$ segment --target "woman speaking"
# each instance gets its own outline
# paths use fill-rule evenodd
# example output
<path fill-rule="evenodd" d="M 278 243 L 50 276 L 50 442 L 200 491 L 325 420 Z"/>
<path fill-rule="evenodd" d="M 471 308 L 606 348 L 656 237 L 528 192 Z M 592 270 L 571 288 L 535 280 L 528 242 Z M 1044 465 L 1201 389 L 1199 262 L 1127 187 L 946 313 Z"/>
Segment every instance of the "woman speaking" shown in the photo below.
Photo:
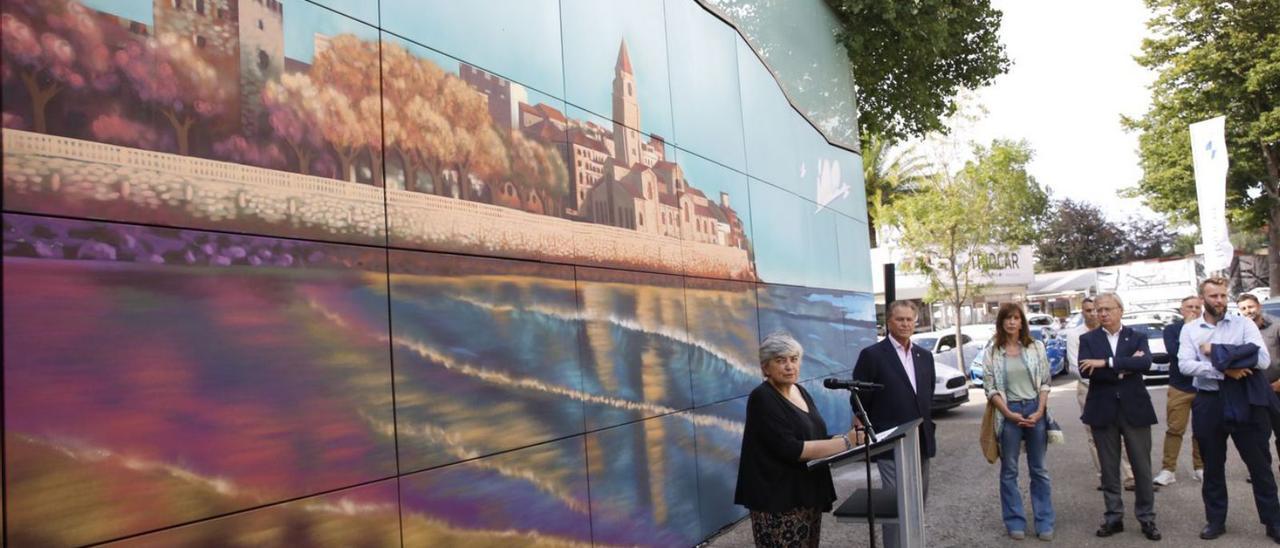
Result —
<path fill-rule="evenodd" d="M 798 384 L 803 353 L 801 345 L 788 333 L 776 332 L 765 337 L 759 348 L 759 358 L 765 381 L 751 392 L 748 401 L 735 498 L 735 503 L 749 508 L 754 540 L 757 546 L 818 546 L 822 513 L 829 511 L 836 496 L 829 468 L 825 465 L 807 468 L 807 461 L 832 455 L 852 447 L 848 433 L 830 438 L 825 423 L 806 390 Z"/>

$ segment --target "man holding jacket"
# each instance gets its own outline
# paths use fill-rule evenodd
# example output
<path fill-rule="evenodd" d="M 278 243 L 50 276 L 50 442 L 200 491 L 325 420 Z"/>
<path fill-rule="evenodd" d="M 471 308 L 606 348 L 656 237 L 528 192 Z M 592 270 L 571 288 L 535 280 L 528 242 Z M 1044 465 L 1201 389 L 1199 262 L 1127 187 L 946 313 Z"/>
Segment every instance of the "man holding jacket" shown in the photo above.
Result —
<path fill-rule="evenodd" d="M 1145 537 L 1154 541 L 1162 539 L 1155 522 L 1154 491 L 1151 462 L 1151 426 L 1158 421 L 1143 379 L 1143 374 L 1150 370 L 1152 362 L 1146 334 L 1122 326 L 1123 304 L 1117 295 L 1108 292 L 1095 298 L 1095 306 L 1101 327 L 1080 336 L 1079 363 L 1082 376 L 1090 379 L 1090 386 L 1082 419 L 1091 429 L 1101 466 L 1105 508 L 1104 521 L 1095 534 L 1100 537 L 1107 537 L 1123 531 L 1123 502 L 1120 479 L 1121 440 L 1127 450 L 1135 481 L 1135 513 Z"/>
<path fill-rule="evenodd" d="M 1256 509 L 1268 536 L 1280 545 L 1280 507 L 1275 479 L 1270 467 L 1271 412 L 1276 400 L 1260 374 L 1270 365 L 1270 356 L 1256 325 L 1247 317 L 1226 315 L 1228 281 L 1223 278 L 1210 278 L 1201 282 L 1199 290 L 1204 310 L 1203 317 L 1186 324 L 1180 336 L 1179 369 L 1192 378 L 1197 392 L 1193 404 L 1193 433 L 1200 446 L 1205 467 L 1202 493 L 1207 523 L 1199 535 L 1203 539 L 1213 539 L 1225 534 L 1228 494 L 1225 476 L 1226 444 L 1228 436 L 1232 439 L 1250 474 Z"/>

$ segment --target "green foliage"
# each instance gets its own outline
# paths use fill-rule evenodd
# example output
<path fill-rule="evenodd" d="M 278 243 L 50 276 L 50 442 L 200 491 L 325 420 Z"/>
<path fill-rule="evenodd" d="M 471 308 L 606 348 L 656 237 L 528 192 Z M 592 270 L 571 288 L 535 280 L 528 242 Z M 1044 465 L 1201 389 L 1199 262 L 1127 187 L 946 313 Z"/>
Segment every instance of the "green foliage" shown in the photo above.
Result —
<path fill-rule="evenodd" d="M 995 77 L 1006 72 L 1011 64 L 998 37 L 1002 14 L 991 6 L 989 0 L 828 0 L 844 28 L 837 38 L 845 47 L 853 65 L 861 131 L 894 140 L 921 136 L 934 131 L 947 131 L 943 119 L 956 111 L 956 94 L 990 84 Z"/>
<path fill-rule="evenodd" d="M 879 135 L 863 133 L 862 153 L 864 185 L 869 220 L 871 247 L 878 247 L 877 235 L 886 218 L 888 209 L 896 197 L 916 191 L 922 187 L 930 174 L 931 167 L 924 157 L 912 146 L 900 147 Z"/>
<path fill-rule="evenodd" d="M 1138 63 L 1159 73 L 1152 87 L 1152 107 L 1142 118 L 1122 120 L 1129 129 L 1139 131 L 1139 149 L 1144 176 L 1130 195 L 1143 198 L 1148 205 L 1176 222 L 1197 223 L 1198 215 L 1188 124 L 1220 115 L 1226 115 L 1226 140 L 1231 159 L 1227 185 L 1228 215 L 1232 225 L 1246 230 L 1263 225 L 1271 211 L 1280 208 L 1280 105 L 1280 4 L 1275 0 L 1239 0 L 1231 2 L 1208 0 L 1146 0 L 1155 15 L 1147 24 L 1153 36 L 1144 40 Z"/>
<path fill-rule="evenodd" d="M 1040 237 L 1036 244 L 1037 266 L 1041 270 L 1051 272 L 1106 266 L 1116 263 L 1119 257 L 1122 236 L 1115 226 L 1108 221 L 1100 208 L 1087 202 L 1079 202 L 1069 199 L 1056 200 L 1041 229 Z"/>
<path fill-rule="evenodd" d="M 1166 223 L 1147 219 L 1131 218 L 1122 223 L 1114 223 L 1106 219 L 1101 209 L 1093 204 L 1066 199 L 1054 201 L 1041 226 L 1036 244 L 1037 268 L 1042 271 L 1059 271 L 1101 267 L 1133 261 L 1171 256 L 1177 247 L 1177 236 L 1166 228 Z"/>
<path fill-rule="evenodd" d="M 1036 223 L 1048 206 L 1048 195 L 1025 169 L 1033 154 L 1026 142 L 996 140 L 989 147 L 974 146 L 974 158 L 955 174 L 941 173 L 930 177 L 918 192 L 902 196 L 888 209 L 890 222 L 901 232 L 899 243 L 907 254 L 909 268 L 925 275 L 930 282 L 929 301 L 944 301 L 959 307 L 982 288 L 977 280 L 990 271 L 991 264 L 981 259 L 986 253 L 1004 251 L 1034 241 Z"/>

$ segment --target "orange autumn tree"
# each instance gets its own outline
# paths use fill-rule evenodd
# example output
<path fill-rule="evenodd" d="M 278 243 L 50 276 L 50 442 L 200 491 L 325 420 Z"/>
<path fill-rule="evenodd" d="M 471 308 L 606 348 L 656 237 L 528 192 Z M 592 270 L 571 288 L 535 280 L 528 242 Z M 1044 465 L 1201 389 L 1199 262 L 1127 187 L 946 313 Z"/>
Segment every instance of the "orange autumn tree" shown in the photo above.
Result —
<path fill-rule="evenodd" d="M 377 68 L 380 62 L 377 42 L 364 41 L 349 33 L 332 37 L 327 48 L 315 55 L 309 74 L 312 80 L 324 88 L 317 94 L 317 129 L 332 148 L 339 162 L 340 178 L 350 181 L 356 181 L 355 164 L 360 154 L 367 154 L 375 175 L 375 181 L 380 185 L 381 154 L 381 119 Z"/>

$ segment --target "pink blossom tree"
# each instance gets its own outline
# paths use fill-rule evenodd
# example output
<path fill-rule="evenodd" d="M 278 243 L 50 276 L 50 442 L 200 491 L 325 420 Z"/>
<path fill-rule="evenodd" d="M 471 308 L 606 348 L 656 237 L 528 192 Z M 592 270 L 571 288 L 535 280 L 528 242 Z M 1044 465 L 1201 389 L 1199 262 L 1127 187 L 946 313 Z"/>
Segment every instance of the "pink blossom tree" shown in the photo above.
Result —
<path fill-rule="evenodd" d="M 137 148 L 152 150 L 169 150 L 172 146 L 172 140 L 163 138 L 155 128 L 129 119 L 114 113 L 108 113 L 100 116 L 93 121 L 90 127 L 92 136 L 97 140 L 102 142 Z"/>
<path fill-rule="evenodd" d="M 225 109 L 226 102 L 233 96 L 234 79 L 224 78 L 216 67 L 201 56 L 192 43 L 173 34 L 165 34 L 142 43 L 131 43 L 114 53 L 114 61 L 131 86 L 138 99 L 159 111 L 172 125 L 180 154 L 190 154 L 190 131 L 195 122 L 213 119 Z"/>
<path fill-rule="evenodd" d="M 263 103 L 268 112 L 269 122 L 276 136 L 283 140 L 293 153 L 301 174 L 309 174 L 311 159 L 315 151 L 323 146 L 322 135 L 315 124 L 319 117 L 316 109 L 320 91 L 306 74 L 286 74 L 278 81 L 272 81 L 263 89 Z"/>
<path fill-rule="evenodd" d="M 103 34 L 91 12 L 79 3 L 71 0 L 5 0 L 0 18 L 0 75 L 6 81 L 14 77 L 20 79 L 30 99 L 33 130 L 47 133 L 46 111 L 49 102 L 66 89 L 79 90 L 89 87 L 106 90 L 115 86 L 117 82 Z"/>

